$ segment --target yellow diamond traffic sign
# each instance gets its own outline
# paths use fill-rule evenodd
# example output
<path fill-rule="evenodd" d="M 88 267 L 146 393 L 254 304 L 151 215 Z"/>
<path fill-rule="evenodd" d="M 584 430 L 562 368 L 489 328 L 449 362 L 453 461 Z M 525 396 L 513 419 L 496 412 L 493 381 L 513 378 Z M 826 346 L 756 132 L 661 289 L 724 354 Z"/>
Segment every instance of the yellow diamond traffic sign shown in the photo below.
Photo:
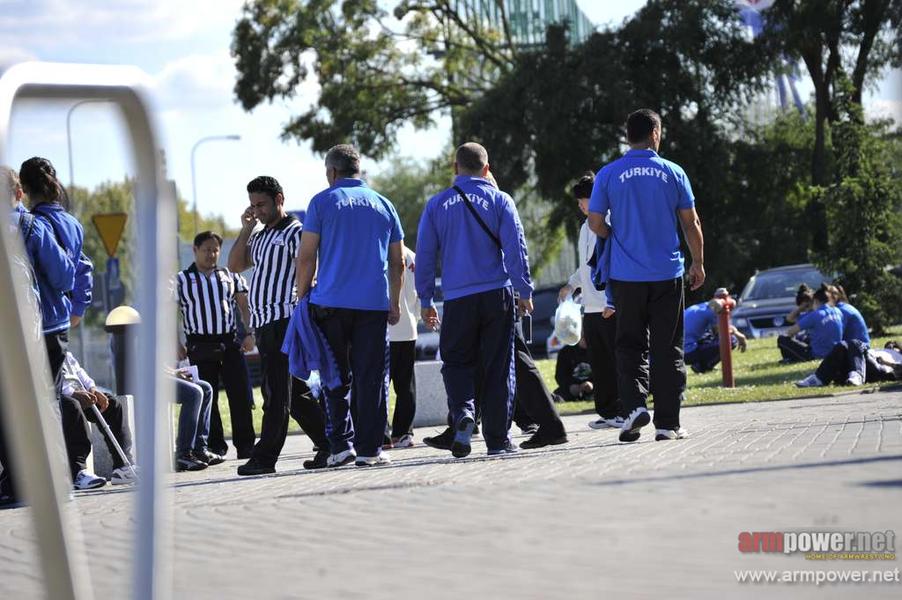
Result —
<path fill-rule="evenodd" d="M 114 257 L 128 217 L 126 213 L 120 212 L 115 213 L 106 213 L 96 214 L 92 216 L 92 221 L 100 236 L 109 257 Z"/>

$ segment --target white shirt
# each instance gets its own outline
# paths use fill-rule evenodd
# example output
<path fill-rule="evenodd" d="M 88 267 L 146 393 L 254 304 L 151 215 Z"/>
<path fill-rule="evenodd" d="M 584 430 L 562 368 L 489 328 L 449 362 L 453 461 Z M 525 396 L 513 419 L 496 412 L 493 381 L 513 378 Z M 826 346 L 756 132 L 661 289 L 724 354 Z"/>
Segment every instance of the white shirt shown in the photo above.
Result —
<path fill-rule="evenodd" d="M 879 357 L 885 361 L 894 364 L 902 364 L 902 354 L 895 350 L 891 349 L 870 349 L 869 353 L 875 360 Z M 885 372 L 889 372 L 892 370 L 889 366 L 882 364 L 878 364 L 880 369 Z"/>
<path fill-rule="evenodd" d="M 400 296 L 400 321 L 395 325 L 389 325 L 388 329 L 390 342 L 412 341 L 417 339 L 417 331 L 416 327 L 420 311 L 420 304 L 416 293 L 414 272 L 416 255 L 413 251 L 404 246 L 404 254 L 405 270 L 403 283 Z"/>
<path fill-rule="evenodd" d="M 607 299 L 604 291 L 599 291 L 595 289 L 591 276 L 591 268 L 586 264 L 595 249 L 596 235 L 590 230 L 586 220 L 581 227 L 579 235 L 578 246 L 579 267 L 570 277 L 568 283 L 571 288 L 581 288 L 582 292 L 581 301 L 585 313 L 602 313 L 607 303 Z"/>
<path fill-rule="evenodd" d="M 66 396 L 71 396 L 73 392 L 86 390 L 88 391 L 96 387 L 95 382 L 80 365 L 71 353 L 67 353 L 60 372 L 61 395 Z"/>

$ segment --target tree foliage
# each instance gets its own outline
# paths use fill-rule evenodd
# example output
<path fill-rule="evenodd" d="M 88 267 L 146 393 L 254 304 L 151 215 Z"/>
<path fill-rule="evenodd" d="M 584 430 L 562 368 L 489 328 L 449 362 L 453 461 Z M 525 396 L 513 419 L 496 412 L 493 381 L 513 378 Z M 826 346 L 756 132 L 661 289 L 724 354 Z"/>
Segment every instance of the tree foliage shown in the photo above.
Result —
<path fill-rule="evenodd" d="M 839 85 L 843 90 L 838 96 L 834 108 L 838 117 L 832 128 L 832 135 L 837 155 L 836 166 L 837 182 L 827 187 L 812 187 L 810 193 L 819 197 L 826 208 L 829 244 L 826 251 L 815 256 L 817 263 L 825 269 L 839 273 L 846 289 L 871 326 L 879 332 L 902 316 L 902 281 L 888 271 L 888 267 L 896 265 L 902 258 L 902 173 L 898 161 L 898 145 L 888 140 L 885 122 L 869 127 L 865 124 L 860 104 L 856 102 L 854 90 L 849 80 L 840 78 Z"/>
<path fill-rule="evenodd" d="M 497 2 L 502 15 L 501 28 L 471 17 L 456 0 L 405 0 L 388 3 L 375 0 L 256 0 L 246 3 L 243 16 L 233 31 L 232 51 L 239 74 L 234 93 L 247 111 L 264 102 L 295 97 L 300 84 L 314 74 L 321 90 L 315 104 L 285 125 L 282 137 L 311 141 L 314 151 L 323 151 L 339 142 L 355 143 L 363 153 L 380 159 L 394 148 L 396 135 L 406 123 L 422 129 L 431 125 L 438 114 L 466 106 L 492 85 L 499 75 L 509 70 L 518 48 L 511 43 L 505 2 Z"/>

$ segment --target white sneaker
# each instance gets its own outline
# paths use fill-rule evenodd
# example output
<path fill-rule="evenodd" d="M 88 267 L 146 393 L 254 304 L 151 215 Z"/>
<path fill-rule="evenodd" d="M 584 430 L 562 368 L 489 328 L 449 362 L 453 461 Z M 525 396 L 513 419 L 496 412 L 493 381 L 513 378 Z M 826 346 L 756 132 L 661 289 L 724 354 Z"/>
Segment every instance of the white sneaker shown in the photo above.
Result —
<path fill-rule="evenodd" d="M 856 371 L 852 371 L 848 373 L 846 384 L 848 385 L 855 386 L 859 386 L 865 383 L 864 379 L 860 373 Z"/>
<path fill-rule="evenodd" d="M 378 455 L 373 457 L 357 456 L 356 458 L 355 465 L 359 467 L 378 466 L 391 464 L 391 457 L 387 452 L 383 452 Z"/>
<path fill-rule="evenodd" d="M 337 454 L 331 454 L 326 461 L 326 466 L 329 468 L 339 467 L 353 462 L 357 458 L 355 452 L 352 448 Z"/>
<path fill-rule="evenodd" d="M 819 379 L 814 372 L 804 379 L 796 382 L 795 385 L 800 388 L 817 387 L 822 387 L 826 385 Z"/>
<path fill-rule="evenodd" d="M 619 437 L 619 441 L 624 442 L 633 442 L 638 440 L 640 436 L 640 432 L 641 428 L 647 425 L 651 422 L 651 418 L 646 408 L 642 407 L 638 407 L 632 411 L 624 421 L 621 430 Z"/>
<path fill-rule="evenodd" d="M 392 444 L 394 448 L 410 448 L 416 446 L 413 440 L 413 436 L 409 434 L 405 434 L 398 438 L 392 440 Z"/>
<path fill-rule="evenodd" d="M 113 485 L 117 485 L 132 484 L 138 481 L 139 466 L 134 466 L 130 469 L 127 465 L 113 470 L 110 479 L 110 483 Z"/>
<path fill-rule="evenodd" d="M 656 433 L 655 440 L 657 441 L 674 440 L 688 438 L 688 432 L 683 428 L 681 427 L 676 430 L 662 429 L 656 429 Z"/>
<path fill-rule="evenodd" d="M 77 490 L 88 490 L 102 487 L 107 484 L 107 480 L 85 469 L 78 472 L 73 482 L 74 488 Z"/>
<path fill-rule="evenodd" d="M 612 428 L 621 429 L 624 421 L 622 417 L 617 416 L 609 419 L 602 418 L 589 422 L 588 425 L 591 429 L 598 430 Z"/>

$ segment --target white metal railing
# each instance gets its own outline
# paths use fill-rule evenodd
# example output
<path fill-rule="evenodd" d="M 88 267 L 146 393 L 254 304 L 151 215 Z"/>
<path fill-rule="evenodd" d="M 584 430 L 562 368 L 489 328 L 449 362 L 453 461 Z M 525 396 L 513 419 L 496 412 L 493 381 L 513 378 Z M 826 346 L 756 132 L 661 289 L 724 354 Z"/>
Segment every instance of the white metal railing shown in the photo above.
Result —
<path fill-rule="evenodd" d="M 170 502 L 163 480 L 170 459 L 166 441 L 166 416 L 174 391 L 163 379 L 162 365 L 168 362 L 175 343 L 174 311 L 157 309 L 166 305 L 166 286 L 159 285 L 176 268 L 175 247 L 170 241 L 176 230 L 175 200 L 170 187 L 164 182 L 148 91 L 148 77 L 136 67 L 44 63 L 18 63 L 0 76 L 0 164 L 7 164 L 9 122 L 14 104 L 20 100 L 103 99 L 119 106 L 126 123 L 134 152 L 137 255 L 136 307 L 142 316 L 137 355 L 131 357 L 129 386 L 135 396 L 137 452 L 142 465 L 142 477 L 137 490 L 133 599 L 154 600 L 170 596 L 171 576 L 166 552 L 170 545 Z M 84 549 L 76 546 L 75 532 L 62 506 L 68 498 L 67 480 L 59 452 L 53 449 L 61 435 L 49 412 L 51 404 L 34 400 L 47 397 L 49 377 L 43 344 L 30 343 L 25 325 L 33 314 L 16 282 L 11 258 L 23 249 L 4 222 L 0 236 L 0 329 L 3 333 L 5 351 L 0 352 L 0 404 L 7 427 L 14 467 L 33 515 L 48 598 L 80 600 L 92 596 Z"/>

